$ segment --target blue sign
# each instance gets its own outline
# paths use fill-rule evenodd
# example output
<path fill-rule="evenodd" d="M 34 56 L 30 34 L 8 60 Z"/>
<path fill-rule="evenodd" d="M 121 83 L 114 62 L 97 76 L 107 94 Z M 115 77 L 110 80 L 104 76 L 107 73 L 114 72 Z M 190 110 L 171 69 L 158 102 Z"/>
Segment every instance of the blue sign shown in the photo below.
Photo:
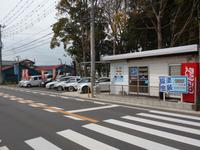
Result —
<path fill-rule="evenodd" d="M 19 64 L 14 64 L 14 74 L 17 75 L 19 74 Z"/>
<path fill-rule="evenodd" d="M 134 67 L 130 68 L 130 76 L 138 76 L 138 68 L 137 67 Z"/>
<path fill-rule="evenodd" d="M 159 91 L 162 92 L 177 93 L 188 93 L 188 78 L 185 76 L 162 76 L 158 79 L 160 80 Z"/>

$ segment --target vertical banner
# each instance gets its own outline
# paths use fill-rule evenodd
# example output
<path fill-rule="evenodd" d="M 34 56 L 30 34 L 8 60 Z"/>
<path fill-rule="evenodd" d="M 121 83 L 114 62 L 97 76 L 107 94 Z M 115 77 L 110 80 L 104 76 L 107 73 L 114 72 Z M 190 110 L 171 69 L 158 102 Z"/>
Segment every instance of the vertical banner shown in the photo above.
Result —
<path fill-rule="evenodd" d="M 29 78 L 29 74 L 28 69 L 23 69 L 22 72 L 22 79 L 24 80 L 28 80 Z"/>
<path fill-rule="evenodd" d="M 44 70 L 41 71 L 42 80 L 45 80 L 45 77 Z"/>
<path fill-rule="evenodd" d="M 57 78 L 56 77 L 56 71 L 57 70 L 53 69 L 53 79 Z"/>
<path fill-rule="evenodd" d="M 195 87 L 197 83 L 197 80 L 196 80 L 198 76 L 198 63 L 183 63 L 182 66 L 181 71 L 182 75 L 187 76 L 188 78 L 188 94 L 183 94 L 183 101 L 186 102 L 194 103 L 195 101 L 195 97 L 196 97 L 195 95 L 197 91 L 195 91 Z"/>

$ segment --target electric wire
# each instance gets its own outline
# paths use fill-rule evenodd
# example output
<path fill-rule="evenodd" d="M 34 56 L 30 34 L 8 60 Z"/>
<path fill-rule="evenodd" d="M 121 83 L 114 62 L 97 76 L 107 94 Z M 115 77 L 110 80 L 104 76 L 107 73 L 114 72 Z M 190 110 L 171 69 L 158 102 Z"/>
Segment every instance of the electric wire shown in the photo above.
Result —
<path fill-rule="evenodd" d="M 21 53 L 34 49 L 38 47 L 43 46 L 46 44 L 49 44 L 49 41 L 47 41 L 45 42 L 40 44 L 33 47 L 21 50 L 17 52 L 15 52 L 12 54 L 7 54 L 5 55 L 3 54 L 4 57 L 9 56 L 15 55 Z"/>
<path fill-rule="evenodd" d="M 15 10 L 16 9 L 18 8 L 23 1 L 24 0 L 19 0 L 19 2 L 17 2 L 17 3 L 6 15 L 6 16 L 1 19 L 0 22 L 2 22 L 10 16 L 8 15 L 11 15 Z"/>
<path fill-rule="evenodd" d="M 46 34 L 40 37 L 29 42 L 24 44 L 17 47 L 11 48 L 12 49 L 8 49 L 2 50 L 6 52 L 7 52 L 16 50 L 20 48 L 22 48 L 26 46 L 36 42 L 46 37 L 47 37 L 52 34 L 52 32 L 47 34 Z"/>

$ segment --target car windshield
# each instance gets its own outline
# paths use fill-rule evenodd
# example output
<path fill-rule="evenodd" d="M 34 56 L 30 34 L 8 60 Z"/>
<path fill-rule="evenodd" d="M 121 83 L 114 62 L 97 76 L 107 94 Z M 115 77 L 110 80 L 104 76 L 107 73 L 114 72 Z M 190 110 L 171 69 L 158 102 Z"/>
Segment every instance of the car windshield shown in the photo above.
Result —
<path fill-rule="evenodd" d="M 77 83 L 86 83 L 90 82 L 90 78 L 84 78 Z"/>

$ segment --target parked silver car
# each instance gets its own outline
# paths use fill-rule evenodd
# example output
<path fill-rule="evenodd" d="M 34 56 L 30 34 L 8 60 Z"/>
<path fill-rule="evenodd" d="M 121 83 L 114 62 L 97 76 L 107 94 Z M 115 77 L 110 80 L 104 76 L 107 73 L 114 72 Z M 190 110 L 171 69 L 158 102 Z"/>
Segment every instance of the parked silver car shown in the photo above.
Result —
<path fill-rule="evenodd" d="M 29 88 L 35 86 L 40 86 L 41 82 L 42 82 L 42 78 L 41 75 L 37 75 L 35 76 L 30 76 L 30 79 L 29 80 L 25 80 L 21 83 L 22 85 L 20 86 L 24 87 L 28 87 Z"/>

